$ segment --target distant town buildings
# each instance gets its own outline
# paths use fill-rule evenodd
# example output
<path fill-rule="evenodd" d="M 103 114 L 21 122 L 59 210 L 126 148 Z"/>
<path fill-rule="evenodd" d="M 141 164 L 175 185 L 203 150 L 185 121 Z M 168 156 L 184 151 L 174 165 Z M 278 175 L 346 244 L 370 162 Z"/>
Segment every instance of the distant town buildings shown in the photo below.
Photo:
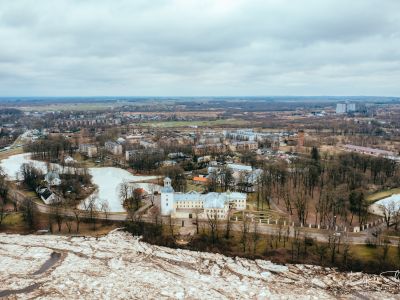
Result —
<path fill-rule="evenodd" d="M 358 105 L 355 103 L 337 103 L 336 108 L 336 113 L 339 114 L 343 114 L 347 113 L 356 112 L 358 109 Z"/>
<path fill-rule="evenodd" d="M 83 153 L 84 154 L 90 158 L 91 158 L 97 155 L 97 147 L 95 145 L 87 144 L 80 144 L 79 147 L 79 152 Z"/>
<path fill-rule="evenodd" d="M 226 130 L 222 133 L 224 133 L 225 138 L 235 140 L 242 141 L 255 142 L 269 140 L 272 142 L 277 142 L 279 139 L 279 135 L 278 133 L 258 132 L 254 132 L 253 129 L 240 129 L 233 131 L 228 131 Z"/>
<path fill-rule="evenodd" d="M 164 150 L 162 149 L 151 148 L 147 149 L 142 149 L 126 150 L 125 153 L 125 157 L 126 161 L 131 161 L 138 157 L 146 155 L 156 155 L 160 156 L 164 154 Z"/>
<path fill-rule="evenodd" d="M 253 141 L 241 141 L 239 142 L 234 142 L 230 143 L 229 148 L 232 151 L 240 151 L 253 150 L 257 150 L 258 148 L 258 143 Z"/>
<path fill-rule="evenodd" d="M 115 155 L 122 155 L 123 150 L 122 145 L 119 144 L 115 142 L 111 141 L 107 141 L 106 143 L 105 141 L 105 149 Z"/>
<path fill-rule="evenodd" d="M 226 144 L 220 143 L 216 143 L 218 144 L 203 144 L 197 145 L 193 147 L 193 152 L 194 150 L 195 155 L 207 155 L 211 153 L 216 154 L 223 153 L 227 152 L 228 148 Z"/>
<path fill-rule="evenodd" d="M 347 111 L 347 105 L 344 103 L 337 103 L 336 108 L 336 113 L 339 114 L 345 114 Z"/>
<path fill-rule="evenodd" d="M 145 148 L 146 149 L 153 148 L 153 149 L 158 147 L 157 144 L 157 143 L 150 141 L 140 140 L 139 145 Z"/>
<path fill-rule="evenodd" d="M 355 152 L 362 154 L 377 156 L 379 156 L 393 159 L 397 157 L 397 153 L 390 151 L 373 148 L 367 147 L 358 146 L 354 145 L 347 144 L 343 145 L 343 147 L 345 150 Z"/>

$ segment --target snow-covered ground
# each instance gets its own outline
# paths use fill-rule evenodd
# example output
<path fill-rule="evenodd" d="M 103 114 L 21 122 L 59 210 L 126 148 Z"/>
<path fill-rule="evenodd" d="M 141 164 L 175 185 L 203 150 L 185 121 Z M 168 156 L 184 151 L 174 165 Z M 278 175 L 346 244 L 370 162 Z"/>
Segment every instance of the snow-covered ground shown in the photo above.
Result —
<path fill-rule="evenodd" d="M 14 297 L 13 292 L 20 290 L 16 297 L 22 299 L 182 299 L 333 299 L 341 298 L 356 299 L 394 299 L 399 298 L 394 293 L 399 292 L 398 283 L 393 279 L 359 273 L 339 273 L 331 269 L 305 265 L 292 265 L 284 266 L 261 260 L 252 261 L 240 258 L 231 258 L 218 254 L 188 251 L 150 245 L 124 232 L 115 232 L 101 238 L 55 236 L 13 235 L 0 234 L 0 295 Z M 53 252 L 60 253 L 61 257 L 51 268 L 40 274 L 34 275 L 50 257 Z M 26 287 L 26 292 L 20 291 Z"/>
<path fill-rule="evenodd" d="M 89 168 L 89 171 L 92 176 L 92 182 L 98 186 L 98 192 L 97 194 L 99 203 L 106 200 L 108 203 L 112 212 L 124 212 L 119 196 L 119 187 L 122 182 L 135 182 L 157 178 L 156 176 L 135 176 L 123 169 L 112 167 L 101 167 L 99 168 Z M 13 180 L 17 180 L 20 168 L 23 163 L 33 163 L 35 167 L 41 169 L 45 174 L 47 171 L 47 165 L 43 162 L 30 159 L 30 153 L 24 153 L 11 156 L 1 161 L 0 165 L 9 178 Z M 51 168 L 60 172 L 62 172 L 62 166 L 55 164 L 50 164 Z M 143 183 L 138 183 L 137 185 L 149 192 L 149 184 Z"/>

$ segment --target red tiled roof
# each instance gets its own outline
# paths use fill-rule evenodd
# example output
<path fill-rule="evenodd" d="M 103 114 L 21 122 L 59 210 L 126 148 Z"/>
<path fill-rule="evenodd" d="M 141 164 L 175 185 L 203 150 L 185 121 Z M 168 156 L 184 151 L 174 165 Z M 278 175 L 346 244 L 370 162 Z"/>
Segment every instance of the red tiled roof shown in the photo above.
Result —
<path fill-rule="evenodd" d="M 193 181 L 203 182 L 207 182 L 209 180 L 205 177 L 195 177 L 194 176 Z"/>

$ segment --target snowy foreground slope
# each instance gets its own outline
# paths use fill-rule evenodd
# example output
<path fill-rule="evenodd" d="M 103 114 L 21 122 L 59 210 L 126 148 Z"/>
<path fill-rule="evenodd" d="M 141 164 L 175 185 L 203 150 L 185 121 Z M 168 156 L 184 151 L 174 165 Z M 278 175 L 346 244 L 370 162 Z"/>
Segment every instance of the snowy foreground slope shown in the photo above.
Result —
<path fill-rule="evenodd" d="M 356 273 L 339 273 L 329 269 L 300 265 L 283 266 L 260 260 L 235 259 L 216 254 L 173 249 L 149 245 L 123 232 L 114 232 L 102 238 L 67 237 L 59 236 L 12 235 L 0 234 L 0 296 L 21 299 L 30 299 L 38 297 L 42 299 L 130 299 L 134 298 L 143 299 L 183 298 L 192 299 L 328 299 L 334 298 L 365 299 L 398 299 L 399 283 L 394 279 Z M 53 252 L 61 253 L 51 265 L 47 263 Z"/>

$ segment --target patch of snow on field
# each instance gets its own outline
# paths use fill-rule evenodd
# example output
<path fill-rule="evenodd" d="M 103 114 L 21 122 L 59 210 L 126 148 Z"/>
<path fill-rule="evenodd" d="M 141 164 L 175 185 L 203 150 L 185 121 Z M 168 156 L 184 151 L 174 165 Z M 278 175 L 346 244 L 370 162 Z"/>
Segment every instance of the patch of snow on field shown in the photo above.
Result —
<path fill-rule="evenodd" d="M 92 176 L 92 181 L 98 188 L 98 204 L 105 200 L 108 202 L 111 212 L 123 212 L 125 211 L 121 204 L 119 196 L 119 185 L 125 181 L 128 182 L 135 182 L 157 178 L 157 176 L 135 176 L 127 171 L 120 168 L 110 167 L 101 167 L 97 168 L 89 168 L 89 171 Z M 47 173 L 47 167 L 45 162 L 32 160 L 29 153 L 24 153 L 11 156 L 1 161 L 0 164 L 3 170 L 12 181 L 18 179 L 17 172 L 18 174 L 23 163 L 32 163 L 37 168 L 41 169 L 43 173 Z M 146 183 L 137 183 L 138 187 L 142 188 L 148 192 L 150 189 L 150 184 Z M 62 172 L 62 167 L 57 164 L 50 164 L 52 169 Z M 155 190 L 159 191 L 160 187 L 154 184 Z"/>
<path fill-rule="evenodd" d="M 0 234 L 0 266 L 8 266 L 0 271 L 0 292 L 7 290 L 17 290 L 35 284 L 35 289 L 15 296 L 20 299 L 32 299 L 38 297 L 42 299 L 175 299 L 294 299 L 352 299 L 357 298 L 380 299 L 396 299 L 398 287 L 396 282 L 379 276 L 359 273 L 341 273 L 331 269 L 305 265 L 290 265 L 284 266 L 261 260 L 254 261 L 242 258 L 232 258 L 217 254 L 168 248 L 147 244 L 124 232 L 114 232 L 102 238 L 56 236 L 12 235 Z M 32 275 L 53 251 L 61 253 L 61 259 L 51 268 L 41 275 Z"/>

